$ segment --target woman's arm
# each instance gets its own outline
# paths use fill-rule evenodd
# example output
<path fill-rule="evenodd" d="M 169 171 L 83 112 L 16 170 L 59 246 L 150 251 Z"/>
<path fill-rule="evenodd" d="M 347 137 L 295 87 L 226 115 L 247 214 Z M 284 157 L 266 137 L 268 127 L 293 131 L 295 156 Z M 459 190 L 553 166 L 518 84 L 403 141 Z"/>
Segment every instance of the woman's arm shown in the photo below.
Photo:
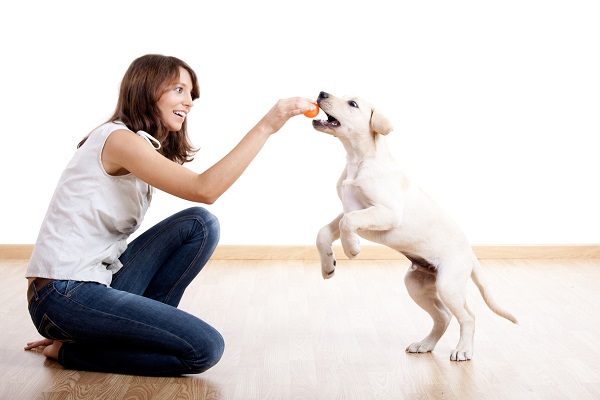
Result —
<path fill-rule="evenodd" d="M 169 160 L 157 152 L 142 138 L 126 130 L 119 130 L 112 132 L 105 144 L 102 154 L 103 165 L 109 174 L 116 175 L 130 172 L 152 186 L 183 199 L 206 204 L 212 204 L 238 179 L 262 148 L 271 134 L 276 132 L 292 117 L 314 108 L 311 100 L 297 97 L 278 101 L 273 107 L 241 140 L 226 156 L 202 173 L 198 174 L 183 166 Z"/>

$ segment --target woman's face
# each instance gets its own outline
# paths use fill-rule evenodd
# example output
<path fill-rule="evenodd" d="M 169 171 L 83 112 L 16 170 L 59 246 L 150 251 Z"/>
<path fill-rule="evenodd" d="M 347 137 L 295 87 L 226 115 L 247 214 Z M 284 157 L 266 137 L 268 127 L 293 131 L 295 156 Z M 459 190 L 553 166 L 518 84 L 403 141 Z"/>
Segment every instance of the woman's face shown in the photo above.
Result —
<path fill-rule="evenodd" d="M 157 103 L 161 116 L 170 131 L 179 131 L 187 115 L 190 111 L 194 104 L 192 99 L 191 92 L 193 85 L 190 75 L 186 69 L 180 67 L 179 81 L 169 84 L 159 99 Z"/>

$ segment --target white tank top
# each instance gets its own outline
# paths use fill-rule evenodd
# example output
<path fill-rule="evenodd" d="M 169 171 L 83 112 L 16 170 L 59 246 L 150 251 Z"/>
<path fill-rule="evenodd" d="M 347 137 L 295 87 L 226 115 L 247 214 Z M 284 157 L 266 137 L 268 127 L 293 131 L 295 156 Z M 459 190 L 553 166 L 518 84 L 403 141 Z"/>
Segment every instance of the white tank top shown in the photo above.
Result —
<path fill-rule="evenodd" d="M 60 280 L 90 281 L 110 285 L 113 276 L 122 266 L 118 259 L 127 247 L 127 238 L 139 227 L 150 204 L 154 188 L 131 174 L 120 176 L 110 176 L 104 169 L 101 159 L 101 154 L 107 138 L 113 131 L 121 129 L 129 130 L 123 123 L 115 122 L 102 125 L 91 133 L 85 143 L 76 152 L 64 171 L 58 183 L 44 219 L 26 272 L 26 277 L 41 277 Z M 156 149 L 160 148 L 158 141 L 145 132 L 139 130 L 137 134 L 144 138 Z"/>

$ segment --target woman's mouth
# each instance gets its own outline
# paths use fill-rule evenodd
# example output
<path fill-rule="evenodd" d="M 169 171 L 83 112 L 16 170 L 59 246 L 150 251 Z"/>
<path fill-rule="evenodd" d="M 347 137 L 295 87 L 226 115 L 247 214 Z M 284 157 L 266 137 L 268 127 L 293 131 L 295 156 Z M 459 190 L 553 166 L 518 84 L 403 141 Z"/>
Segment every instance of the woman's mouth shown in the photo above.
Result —
<path fill-rule="evenodd" d="M 184 120 L 187 114 L 187 113 L 183 111 L 178 110 L 173 112 L 173 113 L 179 117 L 183 120 Z"/>

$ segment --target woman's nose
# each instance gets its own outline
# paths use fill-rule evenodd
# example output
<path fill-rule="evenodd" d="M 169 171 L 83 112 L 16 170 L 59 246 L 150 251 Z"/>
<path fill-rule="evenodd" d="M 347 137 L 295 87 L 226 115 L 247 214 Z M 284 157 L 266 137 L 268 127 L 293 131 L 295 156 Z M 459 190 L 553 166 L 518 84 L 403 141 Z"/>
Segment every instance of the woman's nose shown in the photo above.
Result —
<path fill-rule="evenodd" d="M 192 97 L 190 93 L 184 101 L 183 104 L 188 107 L 190 107 L 190 108 L 194 106 L 194 102 Z"/>

